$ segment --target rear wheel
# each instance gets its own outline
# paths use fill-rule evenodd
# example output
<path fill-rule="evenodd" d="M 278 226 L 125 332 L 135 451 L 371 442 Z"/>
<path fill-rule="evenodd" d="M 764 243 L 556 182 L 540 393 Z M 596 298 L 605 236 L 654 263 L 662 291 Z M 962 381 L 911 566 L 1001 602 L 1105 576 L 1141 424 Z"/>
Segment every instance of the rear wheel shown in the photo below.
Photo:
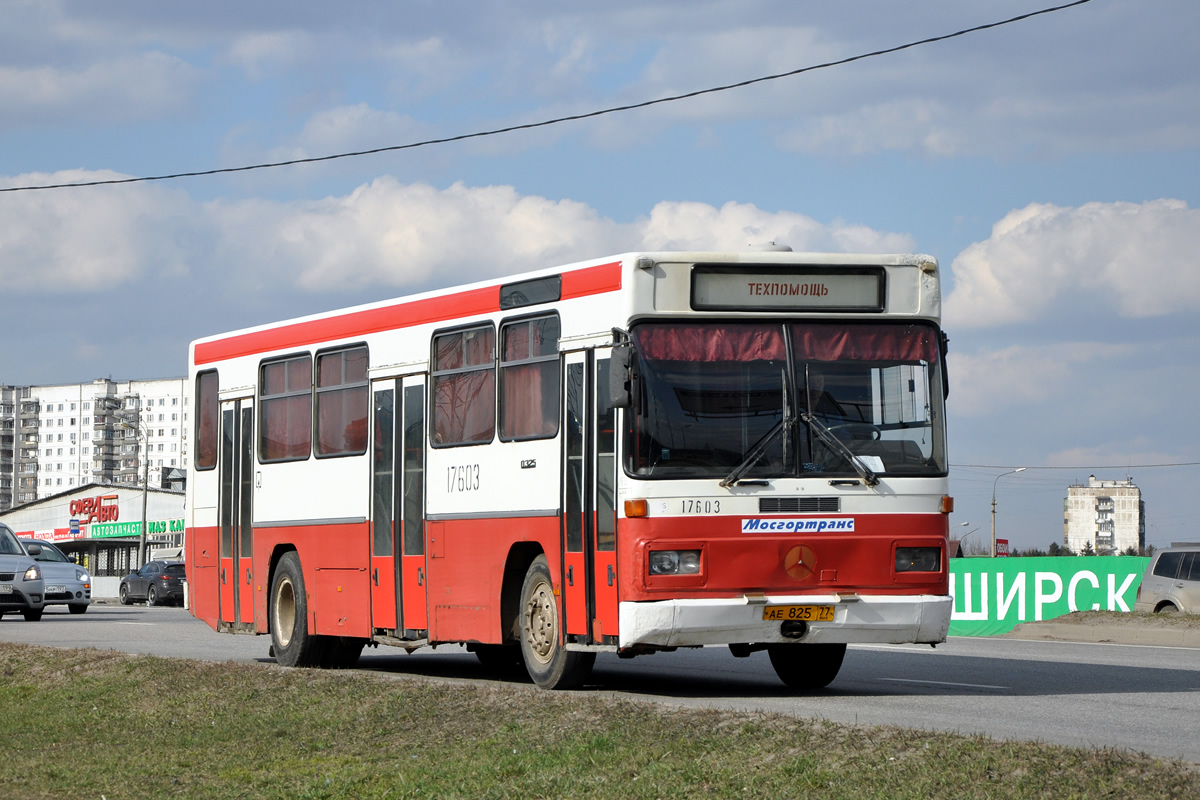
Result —
<path fill-rule="evenodd" d="M 159 603 L 157 589 L 152 583 L 147 590 L 147 597 L 146 602 L 147 606 L 157 606 Z"/>
<path fill-rule="evenodd" d="M 88 604 L 69 604 L 68 607 L 70 613 L 76 615 L 85 613 L 88 608 Z"/>
<path fill-rule="evenodd" d="M 317 637 L 323 641 L 319 664 L 322 668 L 333 669 L 350 669 L 356 665 L 366 642 L 362 639 L 347 637 L 327 636 L 329 637 Z"/>
<path fill-rule="evenodd" d="M 537 685 L 549 689 L 568 689 L 581 685 L 592 671 L 596 653 L 590 652 L 567 651 L 562 641 L 557 602 L 553 589 L 546 556 L 540 554 L 530 566 L 522 585 L 520 615 L 521 652 L 528 674 Z"/>
<path fill-rule="evenodd" d="M 1174 605 L 1170 603 L 1165 603 L 1156 608 L 1156 613 L 1169 614 L 1173 614 L 1178 613 L 1179 609 Z"/>
<path fill-rule="evenodd" d="M 771 663 L 778 677 L 790 688 L 800 690 L 814 690 L 824 688 L 836 678 L 842 664 L 846 650 L 846 644 L 770 644 L 767 649 Z"/>
<path fill-rule="evenodd" d="M 282 666 L 297 667 L 312 667 L 320 664 L 323 649 L 321 639 L 308 631 L 307 602 L 304 580 L 298 555 L 294 552 L 288 552 L 279 561 L 271 584 L 270 601 L 270 625 L 275 658 Z"/>
<path fill-rule="evenodd" d="M 132 602 L 129 596 L 128 586 L 126 584 L 122 584 L 119 589 L 119 597 L 121 605 L 130 605 Z"/>
<path fill-rule="evenodd" d="M 43 609 L 38 609 L 36 610 L 26 610 L 22 612 L 25 621 L 30 622 L 35 622 L 40 620 L 43 615 Z"/>

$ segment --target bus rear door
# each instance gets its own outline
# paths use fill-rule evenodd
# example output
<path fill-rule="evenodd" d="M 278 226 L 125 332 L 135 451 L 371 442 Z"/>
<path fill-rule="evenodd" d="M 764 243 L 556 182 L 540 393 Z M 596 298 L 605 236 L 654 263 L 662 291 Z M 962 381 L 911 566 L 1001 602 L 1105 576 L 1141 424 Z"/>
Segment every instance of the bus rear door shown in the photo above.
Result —
<path fill-rule="evenodd" d="M 233 627 L 253 630 L 254 624 L 252 494 L 253 468 L 253 425 L 254 419 L 253 398 L 222 401 L 221 406 L 221 442 L 219 516 L 220 528 L 220 597 L 219 621 Z"/>

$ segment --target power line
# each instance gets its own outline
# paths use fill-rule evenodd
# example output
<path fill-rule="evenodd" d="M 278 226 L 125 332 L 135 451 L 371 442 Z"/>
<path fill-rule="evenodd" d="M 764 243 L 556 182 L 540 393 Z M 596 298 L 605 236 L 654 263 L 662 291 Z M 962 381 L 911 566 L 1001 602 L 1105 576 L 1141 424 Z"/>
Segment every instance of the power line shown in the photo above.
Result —
<path fill-rule="evenodd" d="M 648 107 L 736 89 L 895 53 L 920 46 L 939 42 L 1007 25 L 1088 3 L 1092 0 L 1075 0 L 1069 3 L 1022 14 L 1004 20 L 980 25 L 884 49 L 788 71 L 695 91 L 558 118 L 435 139 L 358 151 L 233 167 L 150 176 L 31 186 L 2 187 L 0 192 L 16 192 L 150 182 L 242 172 L 351 158 L 493 136 L 524 130 L 528 130 Z"/>
<path fill-rule="evenodd" d="M 1160 468 L 1189 467 L 1200 466 L 1200 462 L 1178 462 L 1176 463 L 1147 464 L 1095 465 L 1057 466 L 1029 466 L 1024 468 L 1031 471 L 1036 470 L 1126 470 Z M 1016 466 L 971 464 L 950 464 L 954 468 L 972 468 L 993 470 L 998 469 L 1004 470 L 1015 469 Z"/>

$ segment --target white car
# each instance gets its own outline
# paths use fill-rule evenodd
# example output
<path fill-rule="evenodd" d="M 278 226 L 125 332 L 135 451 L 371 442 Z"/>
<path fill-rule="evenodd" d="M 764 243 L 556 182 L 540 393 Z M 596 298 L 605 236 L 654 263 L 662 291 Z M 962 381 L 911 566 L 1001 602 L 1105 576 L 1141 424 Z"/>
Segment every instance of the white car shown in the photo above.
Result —
<path fill-rule="evenodd" d="M 44 603 L 44 583 L 40 567 L 26 552 L 11 529 L 0 523 L 0 617 L 7 613 L 20 612 L 26 621 L 38 621 L 42 618 Z"/>
<path fill-rule="evenodd" d="M 48 606 L 54 604 L 66 604 L 71 614 L 82 614 L 86 612 L 91 600 L 92 580 L 87 570 L 75 564 L 54 545 L 47 542 L 29 539 L 19 540 L 28 554 L 38 562 L 45 583 L 44 604 Z"/>

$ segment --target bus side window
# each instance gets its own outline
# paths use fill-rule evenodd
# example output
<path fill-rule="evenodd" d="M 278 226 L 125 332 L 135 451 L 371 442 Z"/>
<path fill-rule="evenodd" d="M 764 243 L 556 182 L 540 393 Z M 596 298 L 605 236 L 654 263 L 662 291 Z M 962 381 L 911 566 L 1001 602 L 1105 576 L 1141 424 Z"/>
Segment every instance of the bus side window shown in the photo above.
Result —
<path fill-rule="evenodd" d="M 199 470 L 210 470 L 216 468 L 219 450 L 218 433 L 219 409 L 218 399 L 219 379 L 216 369 L 198 373 L 196 380 L 195 402 L 196 414 L 195 423 L 196 427 L 195 436 L 196 445 L 195 468 Z"/>
<path fill-rule="evenodd" d="M 560 324 L 556 315 L 504 323 L 501 328 L 500 386 L 499 401 L 500 439 L 504 441 L 551 438 L 558 434 L 560 373 L 558 347 Z"/>
<path fill-rule="evenodd" d="M 492 441 L 495 431 L 495 329 L 488 325 L 435 335 L 433 339 L 433 432 L 432 443 L 434 447 L 488 443 Z"/>
<path fill-rule="evenodd" d="M 349 455 L 356 455 L 365 452 L 367 444 L 368 402 L 368 348 L 362 346 L 349 349 L 317 354 L 316 416 L 316 453 L 318 457 Z"/>
<path fill-rule="evenodd" d="M 308 459 L 311 450 L 312 420 L 312 357 L 307 354 L 264 363 L 260 369 L 260 395 L 259 456 L 262 463 L 270 462 Z"/>

